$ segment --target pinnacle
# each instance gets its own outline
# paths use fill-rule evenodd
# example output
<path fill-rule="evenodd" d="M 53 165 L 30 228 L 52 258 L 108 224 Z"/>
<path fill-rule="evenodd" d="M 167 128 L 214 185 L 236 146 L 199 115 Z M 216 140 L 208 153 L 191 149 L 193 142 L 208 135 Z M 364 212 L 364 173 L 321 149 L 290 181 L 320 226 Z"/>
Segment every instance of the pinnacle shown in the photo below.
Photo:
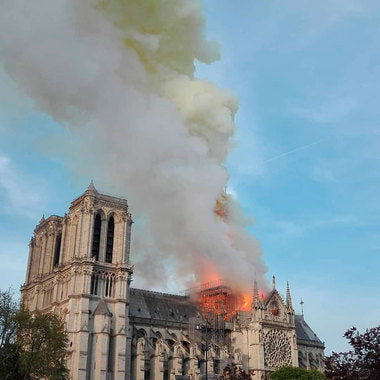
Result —
<path fill-rule="evenodd" d="M 93 181 L 92 179 L 86 191 L 86 193 L 92 193 L 97 192 L 97 191 L 94 185 Z"/>
<path fill-rule="evenodd" d="M 257 282 L 255 279 L 254 283 L 253 296 L 252 308 L 259 308 L 261 303 L 260 300 L 258 290 Z"/>
<path fill-rule="evenodd" d="M 292 307 L 292 302 L 290 292 L 289 283 L 287 280 L 286 296 L 286 303 L 287 307 L 291 309 Z"/>

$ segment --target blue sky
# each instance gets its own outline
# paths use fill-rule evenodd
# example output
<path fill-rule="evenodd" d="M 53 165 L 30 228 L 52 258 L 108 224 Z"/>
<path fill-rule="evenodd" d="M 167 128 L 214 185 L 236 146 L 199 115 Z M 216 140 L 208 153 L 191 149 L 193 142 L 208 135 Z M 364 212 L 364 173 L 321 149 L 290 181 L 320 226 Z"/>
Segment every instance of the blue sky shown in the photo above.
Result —
<path fill-rule="evenodd" d="M 363 328 L 378 325 L 380 317 L 379 277 L 380 223 L 379 211 L 380 203 L 380 140 L 378 90 L 380 84 L 379 19 L 379 4 L 374 1 L 320 1 L 316 2 L 290 1 L 204 1 L 209 36 L 221 42 L 222 60 L 211 66 L 199 65 L 197 74 L 232 90 L 239 100 L 237 147 L 230 156 L 228 167 L 231 174 L 230 187 L 237 195 L 248 214 L 254 215 L 255 223 L 251 230 L 260 240 L 270 275 L 276 273 L 278 286 L 284 289 L 286 280 L 290 280 L 295 308 L 300 311 L 299 301 L 303 298 L 306 319 L 327 345 L 327 351 L 345 349 L 345 341 L 340 337 L 346 329 L 353 325 Z"/>
<path fill-rule="evenodd" d="M 276 274 L 279 291 L 285 292 L 286 279 L 290 281 L 294 307 L 299 312 L 299 301 L 303 299 L 306 320 L 327 345 L 327 352 L 346 349 L 343 332 L 353 325 L 362 328 L 378 325 L 380 317 L 379 277 L 380 257 L 380 169 L 380 119 L 377 93 L 380 83 L 380 61 L 378 45 L 380 34 L 380 6 L 376 1 L 322 0 L 317 2 L 285 1 L 204 0 L 208 36 L 220 42 L 222 59 L 210 66 L 198 65 L 197 75 L 232 90 L 239 100 L 236 146 L 227 163 L 231 177 L 228 189 L 237 196 L 246 213 L 254 217 L 254 225 L 249 229 L 260 241 L 269 270 L 268 277 Z M 56 152 L 49 152 L 44 145 L 44 136 L 53 130 L 59 138 L 64 133 L 48 117 L 34 110 L 32 102 L 22 95 L 10 78 L 0 68 L 0 150 L 0 288 L 12 287 L 17 290 L 24 279 L 27 256 L 27 244 L 41 215 L 62 214 L 67 211 L 70 201 L 85 189 L 89 179 L 73 177 L 63 158 Z"/>

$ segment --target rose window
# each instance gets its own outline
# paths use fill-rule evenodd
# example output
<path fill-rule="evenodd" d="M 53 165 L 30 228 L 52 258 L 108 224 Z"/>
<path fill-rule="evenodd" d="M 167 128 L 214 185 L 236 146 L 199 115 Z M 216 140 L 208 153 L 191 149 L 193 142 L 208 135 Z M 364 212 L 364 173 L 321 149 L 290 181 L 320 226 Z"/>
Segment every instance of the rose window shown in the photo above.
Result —
<path fill-rule="evenodd" d="M 265 365 L 269 367 L 273 367 L 278 368 L 285 366 L 291 365 L 291 347 L 289 341 L 287 337 L 283 332 L 278 330 L 272 329 L 265 334 L 264 341 L 264 351 Z"/>

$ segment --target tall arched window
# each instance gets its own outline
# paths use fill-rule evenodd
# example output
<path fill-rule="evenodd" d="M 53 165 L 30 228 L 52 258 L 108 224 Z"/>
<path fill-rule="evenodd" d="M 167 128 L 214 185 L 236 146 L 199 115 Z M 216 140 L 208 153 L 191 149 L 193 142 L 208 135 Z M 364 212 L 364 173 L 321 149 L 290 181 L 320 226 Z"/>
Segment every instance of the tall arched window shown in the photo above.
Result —
<path fill-rule="evenodd" d="M 101 218 L 100 214 L 96 214 L 95 220 L 93 233 L 92 252 L 92 256 L 93 258 L 94 256 L 97 261 L 99 258 L 100 243 L 101 225 Z"/>
<path fill-rule="evenodd" d="M 62 236 L 60 232 L 56 237 L 55 245 L 54 256 L 53 266 L 55 267 L 58 266 L 59 262 L 60 254 L 61 242 L 61 238 Z"/>
<path fill-rule="evenodd" d="M 108 263 L 112 263 L 113 246 L 114 236 L 114 218 L 111 216 L 108 222 L 107 236 L 106 251 L 106 256 L 105 261 Z"/>

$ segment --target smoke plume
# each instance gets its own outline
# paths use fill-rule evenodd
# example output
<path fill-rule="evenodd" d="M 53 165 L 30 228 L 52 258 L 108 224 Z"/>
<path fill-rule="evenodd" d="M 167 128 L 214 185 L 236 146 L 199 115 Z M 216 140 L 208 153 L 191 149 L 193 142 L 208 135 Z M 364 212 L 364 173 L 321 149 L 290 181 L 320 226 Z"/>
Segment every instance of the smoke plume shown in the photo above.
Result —
<path fill-rule="evenodd" d="M 194 78 L 194 60 L 210 63 L 219 58 L 216 44 L 205 39 L 204 20 L 200 3 L 192 0 L 109 0 L 98 1 L 82 0 L 11 0 L 2 0 L 0 19 L 0 54 L 2 64 L 13 79 L 35 103 L 37 109 L 49 115 L 71 134 L 63 149 L 74 171 L 94 180 L 97 187 L 127 197 L 136 222 L 133 231 L 132 261 L 135 265 L 135 278 L 140 286 L 179 288 L 189 285 L 193 281 L 203 281 L 213 272 L 238 287 L 252 284 L 254 277 L 264 286 L 265 267 L 261 260 L 259 246 L 239 222 L 237 206 L 229 202 L 229 217 L 224 221 L 214 215 L 215 204 L 229 178 L 223 163 L 232 143 L 237 102 L 232 94 L 208 82 Z"/>

